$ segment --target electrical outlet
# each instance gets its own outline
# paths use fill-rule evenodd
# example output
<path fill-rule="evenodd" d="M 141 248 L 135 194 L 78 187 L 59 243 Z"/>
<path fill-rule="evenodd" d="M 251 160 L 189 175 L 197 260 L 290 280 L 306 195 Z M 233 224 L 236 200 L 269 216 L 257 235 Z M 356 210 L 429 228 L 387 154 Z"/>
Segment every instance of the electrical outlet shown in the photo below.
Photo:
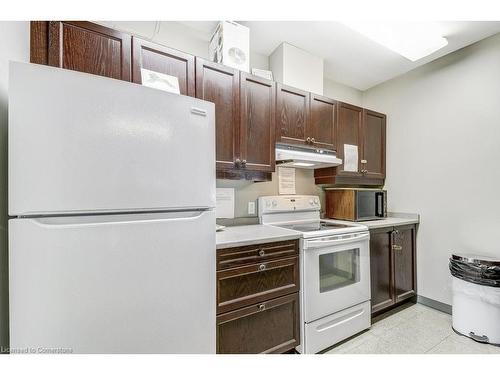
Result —
<path fill-rule="evenodd" d="M 251 215 L 255 215 L 256 211 L 255 213 L 255 202 L 248 202 L 248 214 Z"/>

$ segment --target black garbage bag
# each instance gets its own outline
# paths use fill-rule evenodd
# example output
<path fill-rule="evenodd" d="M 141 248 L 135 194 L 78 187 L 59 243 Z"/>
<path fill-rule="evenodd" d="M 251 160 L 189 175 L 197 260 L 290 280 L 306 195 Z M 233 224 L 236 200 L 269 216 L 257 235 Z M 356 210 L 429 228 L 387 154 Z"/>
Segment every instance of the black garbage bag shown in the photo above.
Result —
<path fill-rule="evenodd" d="M 499 262 L 483 261 L 480 259 L 475 259 L 472 261 L 467 261 L 463 258 L 459 256 L 454 256 L 450 259 L 449 268 L 452 275 L 462 280 L 480 285 L 495 287 L 500 287 L 500 266 Z"/>

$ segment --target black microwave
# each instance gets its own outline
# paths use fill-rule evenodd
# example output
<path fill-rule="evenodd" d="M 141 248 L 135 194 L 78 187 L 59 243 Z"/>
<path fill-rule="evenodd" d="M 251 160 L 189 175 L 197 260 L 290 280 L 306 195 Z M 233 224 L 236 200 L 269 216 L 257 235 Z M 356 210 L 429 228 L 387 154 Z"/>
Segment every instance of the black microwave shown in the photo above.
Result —
<path fill-rule="evenodd" d="M 354 221 L 364 221 L 382 219 L 387 217 L 387 191 L 379 189 L 341 189 L 334 188 L 326 190 L 326 215 L 328 218 Z"/>

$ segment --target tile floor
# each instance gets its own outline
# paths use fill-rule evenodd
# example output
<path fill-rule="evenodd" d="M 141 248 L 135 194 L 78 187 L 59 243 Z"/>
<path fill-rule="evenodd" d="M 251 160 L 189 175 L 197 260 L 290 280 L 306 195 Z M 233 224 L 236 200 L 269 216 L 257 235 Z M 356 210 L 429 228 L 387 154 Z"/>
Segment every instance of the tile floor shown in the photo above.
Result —
<path fill-rule="evenodd" d="M 478 343 L 470 339 L 455 333 L 451 327 L 451 316 L 436 310 L 420 304 L 406 304 L 391 312 L 376 318 L 371 328 L 349 340 L 335 346 L 326 354 L 421 354 L 425 353 L 438 354 L 500 354 L 500 348 L 492 345 Z"/>

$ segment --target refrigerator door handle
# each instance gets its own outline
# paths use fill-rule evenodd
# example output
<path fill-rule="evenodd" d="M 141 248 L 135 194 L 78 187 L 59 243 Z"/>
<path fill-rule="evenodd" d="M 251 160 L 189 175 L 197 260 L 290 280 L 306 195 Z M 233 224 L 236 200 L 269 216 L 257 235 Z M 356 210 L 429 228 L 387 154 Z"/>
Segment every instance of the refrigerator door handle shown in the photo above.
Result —
<path fill-rule="evenodd" d="M 207 111 L 203 109 L 196 107 L 191 107 L 191 113 L 202 116 L 207 116 Z"/>
<path fill-rule="evenodd" d="M 28 220 L 41 227 L 50 228 L 71 228 L 87 226 L 97 226 L 123 224 L 131 224 L 143 222 L 148 222 L 185 221 L 190 221 L 195 220 L 211 210 L 200 210 L 196 211 L 183 211 L 171 212 L 153 213 L 131 214 L 115 214 L 105 215 L 83 216 L 70 216 L 48 217 L 26 218 L 20 220 Z"/>

